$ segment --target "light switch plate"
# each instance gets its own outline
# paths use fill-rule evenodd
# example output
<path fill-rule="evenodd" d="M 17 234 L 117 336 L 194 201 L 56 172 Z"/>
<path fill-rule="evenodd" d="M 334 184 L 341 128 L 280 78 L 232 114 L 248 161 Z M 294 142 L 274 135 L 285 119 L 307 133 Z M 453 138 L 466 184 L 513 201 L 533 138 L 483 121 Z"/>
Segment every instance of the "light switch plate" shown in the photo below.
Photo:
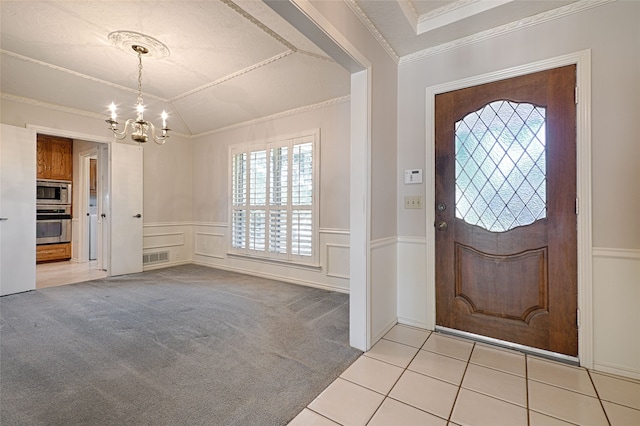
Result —
<path fill-rule="evenodd" d="M 422 196 L 405 196 L 404 199 L 404 205 L 405 209 L 421 209 L 422 207 Z"/>

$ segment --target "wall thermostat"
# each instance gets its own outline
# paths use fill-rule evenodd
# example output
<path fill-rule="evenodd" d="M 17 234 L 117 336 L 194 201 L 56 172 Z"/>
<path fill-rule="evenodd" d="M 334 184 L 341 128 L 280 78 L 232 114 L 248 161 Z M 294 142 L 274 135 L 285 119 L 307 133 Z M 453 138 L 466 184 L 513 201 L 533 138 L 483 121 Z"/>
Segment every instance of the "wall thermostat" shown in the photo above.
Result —
<path fill-rule="evenodd" d="M 409 170 L 405 170 L 404 181 L 405 184 L 416 184 L 421 183 L 423 182 L 422 173 L 422 169 L 411 169 Z"/>

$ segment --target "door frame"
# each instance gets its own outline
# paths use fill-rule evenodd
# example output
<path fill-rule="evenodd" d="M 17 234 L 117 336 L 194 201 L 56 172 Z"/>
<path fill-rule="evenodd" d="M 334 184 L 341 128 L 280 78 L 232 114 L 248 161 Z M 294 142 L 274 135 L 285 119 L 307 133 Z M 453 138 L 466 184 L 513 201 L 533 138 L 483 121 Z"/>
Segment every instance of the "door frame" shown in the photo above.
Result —
<path fill-rule="evenodd" d="M 446 92 L 568 65 L 576 65 L 577 107 L 576 113 L 577 127 L 576 131 L 577 215 L 578 311 L 578 356 L 580 364 L 587 368 L 593 368 L 593 316 L 592 293 L 592 236 L 591 163 L 591 52 L 589 49 L 498 71 L 432 86 L 426 88 L 426 150 L 426 168 L 431 171 L 425 178 L 426 182 L 425 206 L 435 206 L 435 95 Z M 432 330 L 436 328 L 435 269 L 435 212 L 433 208 L 426 208 L 426 252 L 427 328 Z"/>
<path fill-rule="evenodd" d="M 79 232 L 77 256 L 77 261 L 81 263 L 85 263 L 89 261 L 89 245 L 88 241 L 89 229 L 89 219 L 87 219 L 89 211 L 88 207 L 89 197 L 89 187 L 87 184 L 89 177 L 89 162 L 91 158 L 97 156 L 98 148 L 91 148 L 91 149 L 78 153 L 79 161 L 78 160 L 79 172 L 79 182 L 77 182 L 79 198 Z"/>
<path fill-rule="evenodd" d="M 40 133 L 55 136 L 68 138 L 74 140 L 79 140 L 102 144 L 107 150 L 107 155 L 112 143 L 116 143 L 113 138 L 88 134 L 36 125 L 26 124 L 26 128 L 35 131 L 36 134 Z M 111 276 L 110 267 L 110 253 L 108 250 L 105 254 L 104 250 L 101 255 L 102 257 L 102 269 L 107 270 L 107 276 Z M 79 178 L 83 180 L 85 171 L 84 170 L 83 164 L 79 165 L 80 171 Z M 107 171 L 103 167 L 103 172 L 111 173 L 112 163 L 108 161 Z M 79 162 L 83 163 L 83 159 L 82 155 L 86 155 L 90 151 L 80 153 Z M 84 195 L 80 192 L 80 198 L 79 202 L 83 202 Z M 81 257 L 81 253 L 74 259 L 78 262 Z M 109 196 L 103 190 L 102 197 Z M 108 237 L 105 242 L 103 237 L 103 243 L 109 244 Z M 83 189 L 84 184 L 80 184 L 79 190 Z M 79 244 L 84 251 L 83 243 Z M 109 225 L 103 224 L 103 229 Z M 111 208 L 108 204 L 105 208 Z M 106 235 L 109 235 L 108 228 Z M 84 239 L 84 234 L 80 236 Z M 99 145 L 96 149 L 100 150 Z M 34 185 L 35 183 L 35 175 L 34 177 Z M 100 157 L 100 152 L 97 156 Z"/>

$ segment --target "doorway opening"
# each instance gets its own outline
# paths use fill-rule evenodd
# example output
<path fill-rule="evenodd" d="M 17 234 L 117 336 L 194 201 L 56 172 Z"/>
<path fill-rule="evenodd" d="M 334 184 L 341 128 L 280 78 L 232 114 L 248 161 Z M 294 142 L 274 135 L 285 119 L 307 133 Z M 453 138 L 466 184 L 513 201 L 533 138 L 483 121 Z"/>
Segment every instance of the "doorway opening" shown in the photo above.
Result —
<path fill-rule="evenodd" d="M 74 139 L 73 144 L 73 158 L 72 201 L 73 218 L 72 223 L 72 253 L 71 260 L 59 262 L 41 263 L 36 266 L 36 288 L 42 288 L 69 284 L 108 277 L 108 260 L 109 233 L 105 220 L 108 203 L 108 144 Z"/>

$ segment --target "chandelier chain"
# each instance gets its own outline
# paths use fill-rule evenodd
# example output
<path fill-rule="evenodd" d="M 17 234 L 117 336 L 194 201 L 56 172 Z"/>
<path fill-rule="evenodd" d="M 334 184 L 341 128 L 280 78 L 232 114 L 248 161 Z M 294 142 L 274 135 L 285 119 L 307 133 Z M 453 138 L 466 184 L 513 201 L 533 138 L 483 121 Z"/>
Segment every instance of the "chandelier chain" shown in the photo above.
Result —
<path fill-rule="evenodd" d="M 138 52 L 139 65 L 138 66 L 138 94 L 137 103 L 141 105 L 143 104 L 142 93 L 142 71 L 143 67 L 142 62 L 142 56 L 140 52 Z"/>

